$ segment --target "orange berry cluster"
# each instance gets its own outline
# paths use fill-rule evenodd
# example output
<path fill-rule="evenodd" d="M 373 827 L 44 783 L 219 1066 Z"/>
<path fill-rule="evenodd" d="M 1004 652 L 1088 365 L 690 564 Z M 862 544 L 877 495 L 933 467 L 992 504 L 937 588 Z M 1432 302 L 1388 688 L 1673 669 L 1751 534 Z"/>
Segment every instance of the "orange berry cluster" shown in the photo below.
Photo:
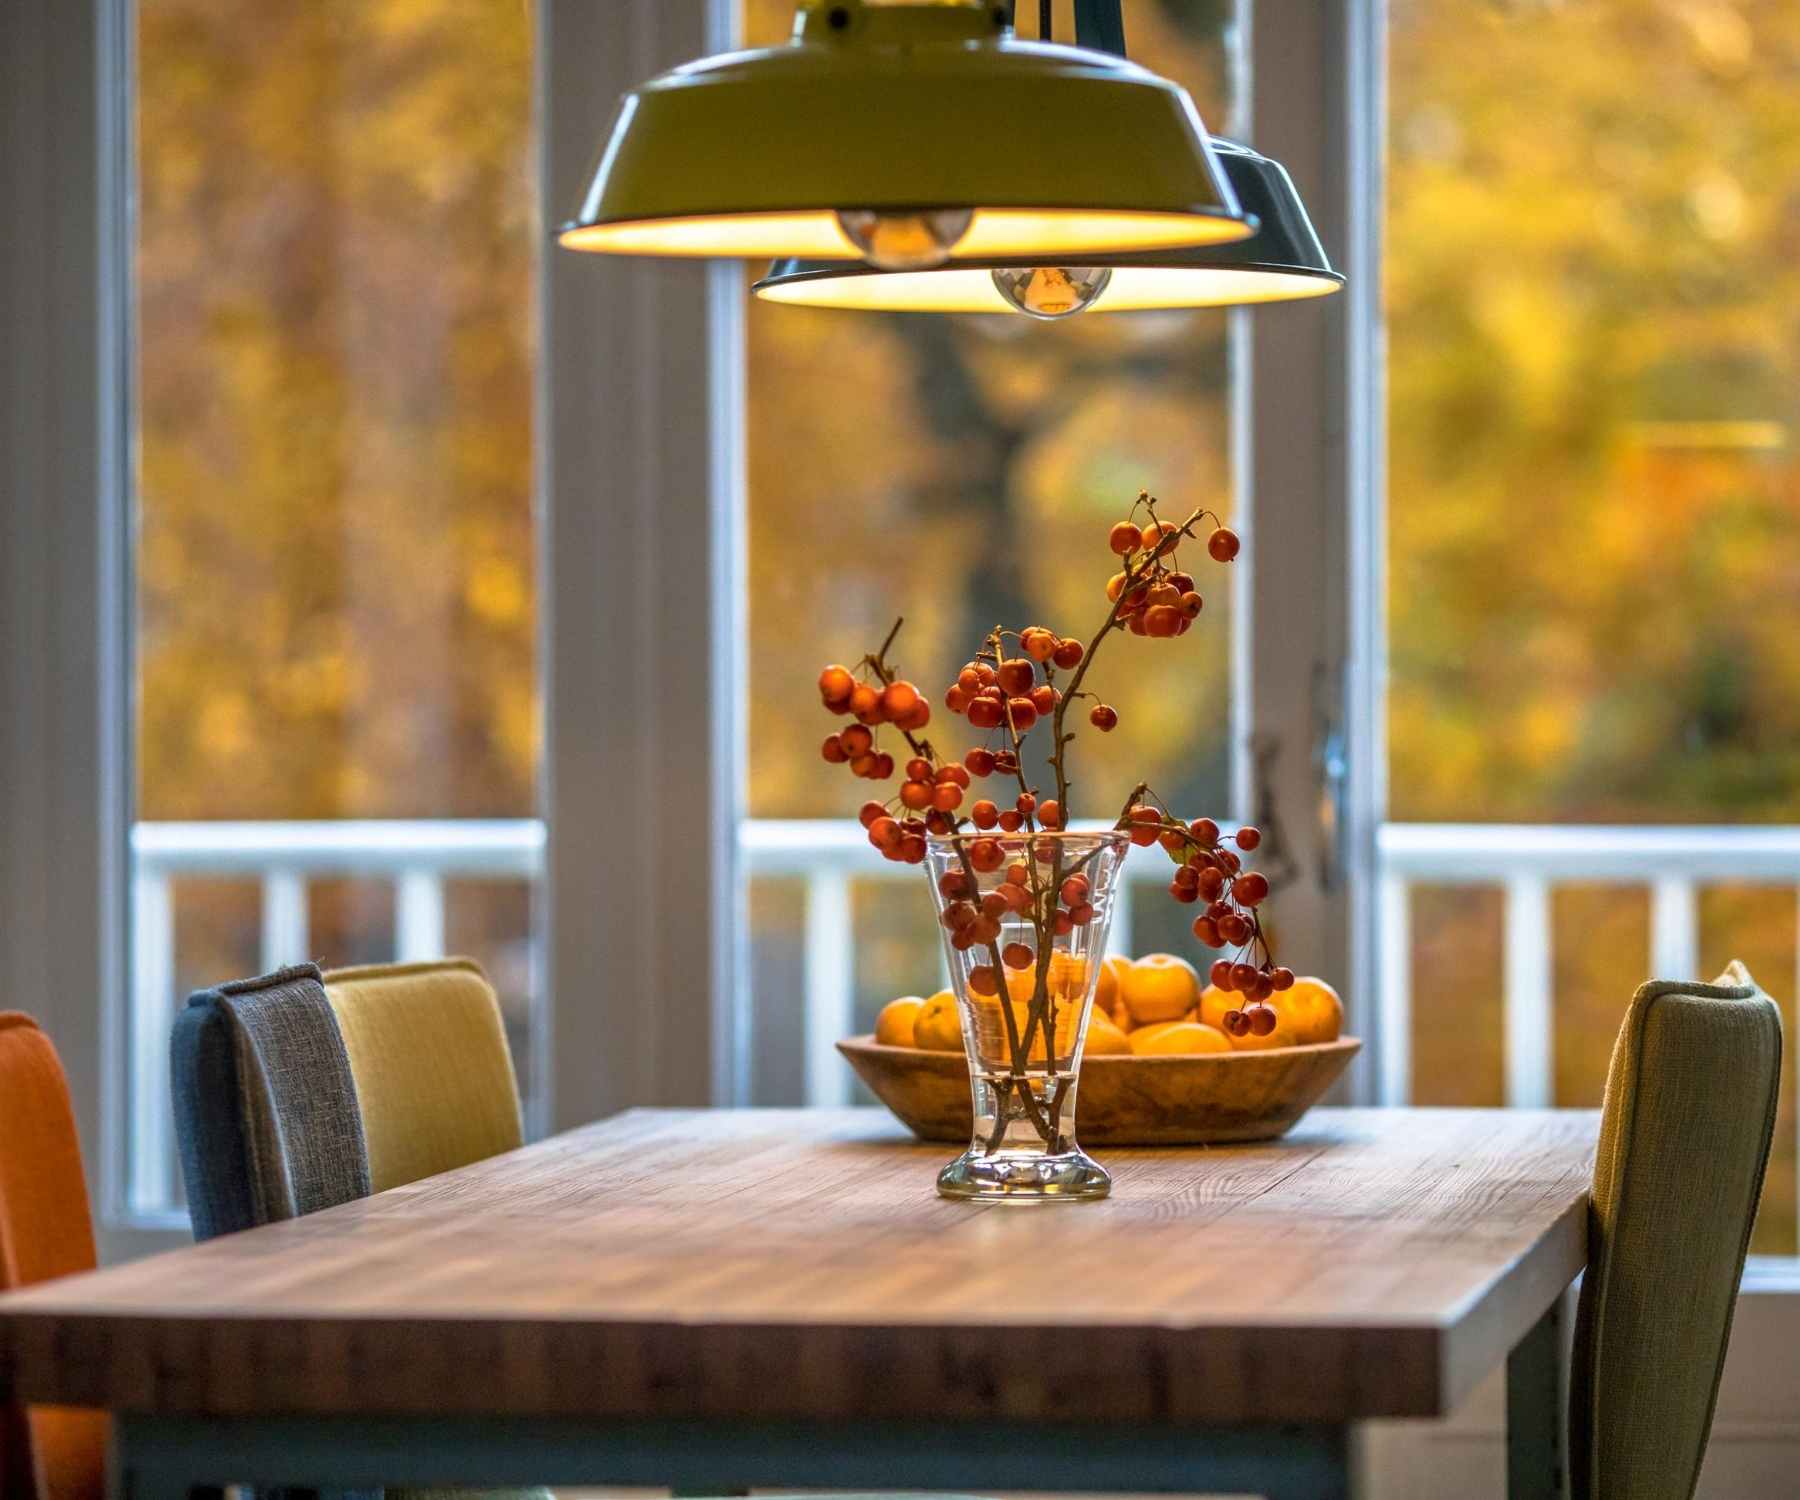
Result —
<path fill-rule="evenodd" d="M 1187 633 L 1205 605 L 1193 576 L 1175 566 L 1180 543 L 1188 534 L 1184 528 L 1156 520 L 1153 499 L 1140 492 L 1139 504 L 1150 508 L 1150 519 L 1143 525 L 1130 518 L 1113 526 L 1108 542 L 1113 553 L 1125 560 L 1126 568 L 1109 578 L 1106 598 L 1116 606 L 1115 621 L 1135 635 L 1169 639 Z M 1208 538 L 1207 551 L 1214 561 L 1227 564 L 1237 557 L 1241 544 L 1235 532 L 1218 525 Z"/>
<path fill-rule="evenodd" d="M 988 732 L 1009 723 L 1020 737 L 1053 714 L 1062 696 L 1050 681 L 1037 682 L 1037 668 L 1048 663 L 1070 670 L 1080 662 L 1084 649 L 1079 641 L 1061 638 L 1041 626 L 1032 626 L 1019 634 L 1023 656 L 1002 659 L 995 663 L 979 658 L 965 665 L 945 694 L 945 707 L 966 716 L 972 728 Z"/>
<path fill-rule="evenodd" d="M 853 774 L 870 780 L 885 780 L 894 773 L 894 757 L 875 748 L 873 728 L 889 723 L 907 733 L 923 729 L 930 720 L 930 704 L 912 683 L 897 679 L 884 684 L 858 682 L 849 669 L 841 665 L 830 665 L 820 675 L 818 684 L 823 705 L 831 713 L 855 717 L 857 723 L 825 739 L 820 753 L 827 763 L 848 764 Z"/>
<path fill-rule="evenodd" d="M 1267 1035 L 1276 1027 L 1276 1016 L 1266 1002 L 1275 992 L 1289 989 L 1296 980 L 1291 970 L 1271 963 L 1257 910 L 1271 892 L 1267 878 L 1258 871 L 1244 869 L 1241 857 L 1261 845 L 1260 830 L 1247 824 L 1230 837 L 1237 849 L 1230 848 L 1216 821 L 1203 817 L 1184 824 L 1145 804 L 1128 810 L 1126 826 L 1133 843 L 1143 848 L 1158 842 L 1178 865 L 1169 888 L 1171 897 L 1182 904 L 1208 903 L 1191 927 L 1196 938 L 1211 948 L 1237 948 L 1236 958 L 1222 957 L 1212 964 L 1209 979 L 1216 988 L 1243 996 L 1247 1003 L 1224 1014 L 1225 1029 L 1234 1035 Z M 1251 961 L 1258 949 L 1262 955 L 1261 963 Z"/>
<path fill-rule="evenodd" d="M 984 875 L 1006 870 L 1004 878 L 987 892 L 980 892 L 968 874 L 959 870 L 946 871 L 938 881 L 944 904 L 941 921 L 949 932 L 951 945 L 959 951 L 998 940 L 1005 916 L 1036 914 L 1029 867 L 1025 860 L 1012 857 L 999 839 L 974 839 L 967 849 L 969 867 Z M 1062 936 L 1095 920 L 1088 876 L 1075 872 L 1066 877 L 1056 891 L 1044 890 L 1045 912 L 1055 933 Z M 1035 964 L 1035 952 L 1029 945 L 1016 941 L 1008 944 L 1001 955 L 1004 966 L 1025 970 Z M 972 970 L 969 983 L 978 994 L 998 994 L 998 980 L 990 964 Z M 1046 847 L 1038 851 L 1039 862 L 1050 862 L 1056 852 Z"/>

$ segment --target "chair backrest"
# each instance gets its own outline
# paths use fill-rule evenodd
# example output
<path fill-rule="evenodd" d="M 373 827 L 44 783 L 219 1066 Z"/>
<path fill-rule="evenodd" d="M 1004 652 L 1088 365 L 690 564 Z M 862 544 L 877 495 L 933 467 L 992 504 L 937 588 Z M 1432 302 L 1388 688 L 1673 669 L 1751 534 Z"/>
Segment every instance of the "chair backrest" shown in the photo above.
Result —
<path fill-rule="evenodd" d="M 0 1011 L 0 1290 L 8 1290 L 95 1268 L 96 1252 L 77 1131 L 67 1081 L 52 1043 L 27 1015 Z M 0 1494 L 44 1500 L 97 1500 L 104 1492 L 107 1423 L 103 1413 L 37 1406 L 27 1411 L 0 1404 Z"/>
<path fill-rule="evenodd" d="M 196 1239 L 208 1238 L 312 1212 L 370 1194 L 367 1151 L 349 1061 L 317 967 L 309 964 L 195 993 L 177 1020 L 172 1037 L 172 1089 L 184 1179 Z"/>
<path fill-rule="evenodd" d="M 1590 1261 L 1581 1292 L 1570 1399 L 1571 1478 L 1574 1500 L 1690 1500 L 1704 1458 L 1740 1280 L 1773 1135 L 1782 1051 L 1780 1013 L 1740 964 L 1733 963 L 1715 984 L 1652 982 L 1636 992 L 1616 1043 L 1608 1077 L 1592 1195 Z"/>
<path fill-rule="evenodd" d="M 323 980 L 346 1046 L 360 1104 L 374 1191 L 381 1191 L 514 1149 L 522 1143 L 519 1096 L 497 996 L 479 965 L 465 958 L 430 962 L 352 968 L 328 972 Z"/>

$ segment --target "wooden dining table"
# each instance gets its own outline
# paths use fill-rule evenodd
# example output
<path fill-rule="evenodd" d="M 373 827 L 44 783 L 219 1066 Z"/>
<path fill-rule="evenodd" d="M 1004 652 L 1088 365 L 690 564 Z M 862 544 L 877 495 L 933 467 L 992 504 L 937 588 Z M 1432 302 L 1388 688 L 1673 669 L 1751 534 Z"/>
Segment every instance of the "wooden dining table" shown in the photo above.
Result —
<path fill-rule="evenodd" d="M 698 1494 L 777 1486 L 866 1489 L 1225 1492 L 1324 1500 L 1350 1493 L 1354 1429 L 1368 1419 L 1444 1417 L 1490 1372 L 1507 1365 L 1510 1494 L 1535 1499 L 1560 1493 L 1560 1304 L 1587 1257 L 1587 1193 L 1598 1118 L 1590 1112 L 1317 1108 L 1282 1140 L 1234 1147 L 1103 1150 L 1116 1184 L 1105 1202 L 1033 1206 L 945 1202 L 933 1190 L 948 1147 L 918 1143 L 875 1110 L 634 1111 L 472 1166 L 327 1211 L 0 1298 L 0 1386 L 23 1400 L 113 1411 L 119 1492 L 159 1500 L 201 1485 L 655 1485 Z"/>

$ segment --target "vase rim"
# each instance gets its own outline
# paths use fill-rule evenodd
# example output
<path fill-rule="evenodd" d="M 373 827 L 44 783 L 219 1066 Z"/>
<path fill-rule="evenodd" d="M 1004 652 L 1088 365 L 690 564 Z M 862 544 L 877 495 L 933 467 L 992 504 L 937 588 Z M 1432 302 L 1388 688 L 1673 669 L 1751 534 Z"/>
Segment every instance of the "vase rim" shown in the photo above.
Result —
<path fill-rule="evenodd" d="M 985 839 L 1025 842 L 1032 839 L 1075 840 L 1091 840 L 1096 842 L 1129 844 L 1130 838 L 1126 831 L 1114 828 L 1091 829 L 1019 830 L 1008 832 L 997 829 L 954 834 L 927 833 L 926 837 L 928 845 L 953 846 Z"/>

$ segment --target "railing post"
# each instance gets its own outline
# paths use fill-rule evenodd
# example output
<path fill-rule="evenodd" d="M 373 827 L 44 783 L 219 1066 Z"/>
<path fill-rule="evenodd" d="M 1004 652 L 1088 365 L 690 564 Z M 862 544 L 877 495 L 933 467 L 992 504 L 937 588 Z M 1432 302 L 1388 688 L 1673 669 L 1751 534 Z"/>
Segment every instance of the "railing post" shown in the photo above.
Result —
<path fill-rule="evenodd" d="M 273 868 L 264 875 L 261 890 L 261 966 L 266 973 L 308 958 L 308 921 L 306 876 L 301 872 L 290 868 Z"/>
<path fill-rule="evenodd" d="M 1404 876 L 1388 870 L 1380 877 L 1377 949 L 1380 988 L 1377 1035 L 1379 1058 L 1377 1085 L 1379 1102 L 1388 1107 L 1404 1106 L 1411 1094 L 1411 968 L 1412 956 L 1410 886 Z"/>
<path fill-rule="evenodd" d="M 1652 886 L 1650 971 L 1653 977 L 1682 980 L 1698 977 L 1698 926 L 1696 892 L 1693 883 L 1684 877 L 1667 875 L 1656 878 Z"/>
<path fill-rule="evenodd" d="M 845 1104 L 849 1097 L 849 1073 L 834 1044 L 850 1032 L 853 1023 L 854 969 L 853 918 L 848 873 L 833 864 L 819 868 L 807 875 L 804 929 L 805 1095 L 809 1106 L 833 1106 Z"/>
<path fill-rule="evenodd" d="M 133 1210 L 162 1209 L 173 1199 L 174 1163 L 170 1139 L 169 1038 L 175 999 L 174 912 L 169 877 L 140 862 L 132 877 L 130 1062 L 132 1131 L 127 1153 L 128 1203 Z"/>
<path fill-rule="evenodd" d="M 445 956 L 445 903 L 443 879 L 435 872 L 426 868 L 412 868 L 402 872 L 396 885 L 396 954 L 399 961 L 411 963 Z"/>
<path fill-rule="evenodd" d="M 1541 1108 L 1550 1106 L 1552 1094 L 1552 1022 L 1553 992 L 1551 904 L 1548 882 L 1536 875 L 1515 875 L 1506 882 L 1504 926 L 1505 1080 L 1508 1106 Z"/>

